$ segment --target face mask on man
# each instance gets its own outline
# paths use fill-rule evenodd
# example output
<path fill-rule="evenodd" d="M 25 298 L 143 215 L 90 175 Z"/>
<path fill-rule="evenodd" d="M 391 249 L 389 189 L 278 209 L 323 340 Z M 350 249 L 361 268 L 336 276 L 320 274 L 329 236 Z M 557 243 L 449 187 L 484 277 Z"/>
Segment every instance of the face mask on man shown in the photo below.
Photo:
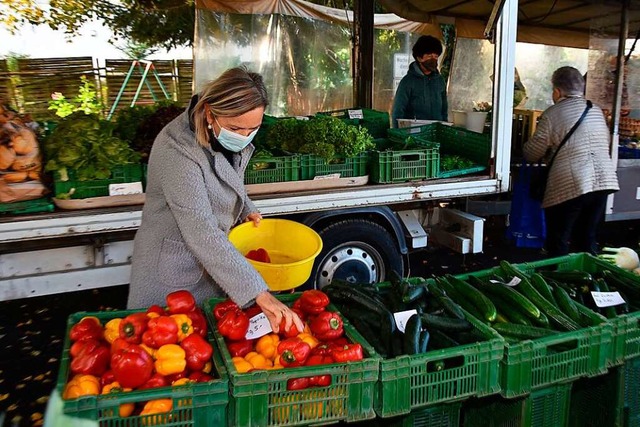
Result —
<path fill-rule="evenodd" d="M 434 72 L 432 71 L 437 71 L 438 61 L 437 59 L 428 59 L 428 60 L 420 62 L 420 63 L 425 69 Z"/>
<path fill-rule="evenodd" d="M 257 133 L 259 129 L 255 130 L 246 136 L 230 131 L 221 126 L 214 116 L 214 119 L 220 128 L 219 135 L 216 136 L 214 131 L 214 135 L 220 144 L 226 149 L 233 152 L 238 152 L 242 151 L 245 147 L 249 145 L 254 138 Z"/>

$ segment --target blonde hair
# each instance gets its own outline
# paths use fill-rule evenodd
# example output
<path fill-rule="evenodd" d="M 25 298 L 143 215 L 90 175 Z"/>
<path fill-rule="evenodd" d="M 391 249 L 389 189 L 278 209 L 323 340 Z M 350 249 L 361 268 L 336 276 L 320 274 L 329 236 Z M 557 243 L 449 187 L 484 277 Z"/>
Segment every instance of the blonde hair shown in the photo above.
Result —
<path fill-rule="evenodd" d="M 266 89 L 261 74 L 250 72 L 244 67 L 238 67 L 227 70 L 216 79 L 208 83 L 199 94 L 198 101 L 192 111 L 191 118 L 195 128 L 196 139 L 199 144 L 206 147 L 210 144 L 211 133 L 208 128 L 206 109 L 210 109 L 213 116 L 230 117 L 235 117 L 260 107 L 266 108 L 268 104 L 268 98 Z"/>

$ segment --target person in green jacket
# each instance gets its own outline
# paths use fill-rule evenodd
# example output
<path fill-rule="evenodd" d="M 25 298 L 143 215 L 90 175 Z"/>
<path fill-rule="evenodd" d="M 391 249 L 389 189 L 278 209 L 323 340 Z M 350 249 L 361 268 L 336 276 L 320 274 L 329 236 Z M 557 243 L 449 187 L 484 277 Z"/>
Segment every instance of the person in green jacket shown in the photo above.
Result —
<path fill-rule="evenodd" d="M 448 107 L 445 82 L 438 70 L 438 59 L 443 50 L 441 42 L 437 38 L 430 36 L 420 36 L 413 47 L 412 52 L 415 61 L 410 64 L 407 74 L 400 82 L 395 95 L 392 112 L 393 128 L 398 126 L 398 119 L 434 120 L 447 121 L 448 117 Z"/>

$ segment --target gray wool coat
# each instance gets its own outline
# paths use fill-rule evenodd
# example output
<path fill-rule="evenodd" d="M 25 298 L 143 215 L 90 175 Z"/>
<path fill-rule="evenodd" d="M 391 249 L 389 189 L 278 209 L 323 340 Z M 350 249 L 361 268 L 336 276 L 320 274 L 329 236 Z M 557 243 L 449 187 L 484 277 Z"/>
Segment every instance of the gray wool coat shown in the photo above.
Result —
<path fill-rule="evenodd" d="M 135 236 L 132 269 L 127 308 L 143 308 L 155 304 L 164 306 L 166 294 L 185 288 L 194 295 L 199 304 L 212 297 L 223 297 L 227 295 L 240 306 L 248 305 L 260 293 L 267 290 L 267 285 L 259 274 L 227 239 L 228 231 L 257 209 L 247 196 L 243 180 L 245 170 L 254 148 L 251 144 L 239 153 L 233 155 L 233 165 L 220 153 L 207 148 L 213 154 L 213 168 L 191 129 L 187 110 L 166 126 L 155 139 L 149 159 L 146 198 L 142 213 L 141 225 Z"/>
<path fill-rule="evenodd" d="M 542 204 L 543 208 L 553 206 L 588 193 L 599 191 L 614 191 L 619 189 L 614 163 L 609 154 L 610 134 L 602 110 L 594 105 L 580 125 L 558 153 L 550 170 L 546 190 Z M 580 117 L 586 106 L 586 100 L 582 98 L 566 98 L 544 111 L 532 137 L 523 147 L 524 158 L 529 162 L 548 161 L 563 139 Z"/>

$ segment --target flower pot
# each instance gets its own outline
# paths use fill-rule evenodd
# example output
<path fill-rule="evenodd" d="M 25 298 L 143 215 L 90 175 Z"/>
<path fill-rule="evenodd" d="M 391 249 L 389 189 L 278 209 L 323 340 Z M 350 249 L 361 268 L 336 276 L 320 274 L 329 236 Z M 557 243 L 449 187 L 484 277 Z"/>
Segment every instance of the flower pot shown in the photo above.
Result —
<path fill-rule="evenodd" d="M 467 113 L 464 111 L 456 110 L 452 110 L 453 116 L 453 122 L 454 126 L 461 127 L 466 127 L 466 121 Z"/>
<path fill-rule="evenodd" d="M 487 118 L 488 112 L 482 112 L 470 111 L 466 113 L 466 128 L 471 131 L 480 133 L 484 133 L 484 126 Z"/>

